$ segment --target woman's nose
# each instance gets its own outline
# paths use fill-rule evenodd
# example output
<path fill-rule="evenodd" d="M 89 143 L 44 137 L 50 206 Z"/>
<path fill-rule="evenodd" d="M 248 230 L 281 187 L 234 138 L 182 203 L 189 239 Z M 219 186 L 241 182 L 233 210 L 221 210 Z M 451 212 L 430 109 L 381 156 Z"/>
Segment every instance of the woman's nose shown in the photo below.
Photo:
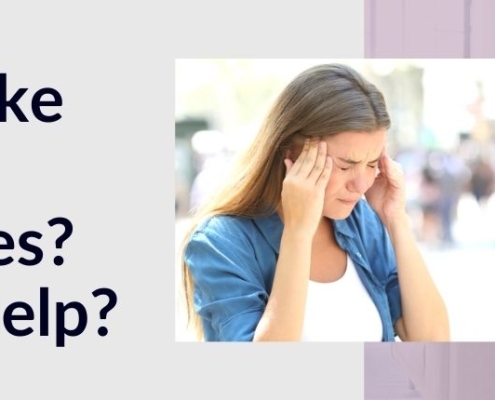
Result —
<path fill-rule="evenodd" d="M 367 174 L 363 171 L 364 172 L 357 172 L 351 179 L 348 184 L 348 190 L 357 193 L 364 194 L 373 182 L 374 178 L 374 174 Z"/>

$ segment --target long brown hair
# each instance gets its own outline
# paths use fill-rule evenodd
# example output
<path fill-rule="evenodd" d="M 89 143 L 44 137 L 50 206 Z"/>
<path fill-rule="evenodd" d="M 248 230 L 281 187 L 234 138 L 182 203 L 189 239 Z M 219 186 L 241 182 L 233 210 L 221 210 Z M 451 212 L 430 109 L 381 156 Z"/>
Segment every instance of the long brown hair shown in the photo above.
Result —
<path fill-rule="evenodd" d="M 282 186 L 285 174 L 284 158 L 296 139 L 302 136 L 326 136 L 348 131 L 372 132 L 382 128 L 389 129 L 390 121 L 384 98 L 380 91 L 352 68 L 341 64 L 325 64 L 312 67 L 302 72 L 291 81 L 277 98 L 252 143 L 238 160 L 230 179 L 214 197 L 195 213 L 192 225 L 184 238 L 181 255 L 183 279 L 183 288 L 186 298 L 189 322 L 195 323 L 198 338 L 202 339 L 202 328 L 193 306 L 193 279 L 184 260 L 184 253 L 190 236 L 202 221 L 214 215 L 232 215 L 246 217 L 257 217 L 274 212 L 280 203 Z"/>

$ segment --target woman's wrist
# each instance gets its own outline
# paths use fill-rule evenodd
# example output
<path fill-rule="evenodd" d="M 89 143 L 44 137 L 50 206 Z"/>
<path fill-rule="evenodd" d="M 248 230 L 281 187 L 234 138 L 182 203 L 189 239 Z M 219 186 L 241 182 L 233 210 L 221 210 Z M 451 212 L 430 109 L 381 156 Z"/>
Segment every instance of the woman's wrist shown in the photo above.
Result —
<path fill-rule="evenodd" d="M 390 218 L 384 222 L 385 227 L 391 236 L 395 236 L 399 232 L 411 231 L 411 222 L 410 217 L 404 212 Z"/>
<path fill-rule="evenodd" d="M 303 229 L 299 228 L 292 229 L 287 227 L 285 227 L 282 234 L 281 241 L 285 243 L 288 243 L 297 247 L 298 248 L 304 247 L 306 246 L 310 248 L 312 244 L 313 236 L 307 232 Z"/>

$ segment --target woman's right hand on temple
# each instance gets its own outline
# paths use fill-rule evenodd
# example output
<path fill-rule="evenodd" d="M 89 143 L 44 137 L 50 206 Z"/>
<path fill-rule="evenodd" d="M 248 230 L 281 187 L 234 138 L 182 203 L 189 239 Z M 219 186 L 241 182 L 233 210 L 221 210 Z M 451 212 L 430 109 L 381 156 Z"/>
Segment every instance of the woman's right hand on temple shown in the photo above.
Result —
<path fill-rule="evenodd" d="M 289 157 L 283 159 L 287 170 L 283 185 L 281 196 L 282 200 L 284 227 L 313 235 L 322 217 L 325 196 L 325 192 L 332 170 L 333 162 L 327 151 L 327 143 L 321 139 L 306 139 L 301 153 L 294 163 Z"/>

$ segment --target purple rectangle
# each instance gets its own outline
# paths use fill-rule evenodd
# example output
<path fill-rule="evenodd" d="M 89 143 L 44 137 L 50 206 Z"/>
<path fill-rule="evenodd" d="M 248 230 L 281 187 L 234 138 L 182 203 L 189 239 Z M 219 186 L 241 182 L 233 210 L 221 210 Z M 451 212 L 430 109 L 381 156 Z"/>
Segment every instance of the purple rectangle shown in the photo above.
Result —
<path fill-rule="evenodd" d="M 495 0 L 365 0 L 365 58 L 495 58 Z"/>
<path fill-rule="evenodd" d="M 464 400 L 468 399 L 485 400 L 495 400 L 495 342 L 458 342 L 446 343 L 424 342 L 389 342 L 387 343 L 365 343 L 364 356 L 364 370 L 365 400 L 373 400 L 393 398 L 398 398 L 448 400 Z"/>

